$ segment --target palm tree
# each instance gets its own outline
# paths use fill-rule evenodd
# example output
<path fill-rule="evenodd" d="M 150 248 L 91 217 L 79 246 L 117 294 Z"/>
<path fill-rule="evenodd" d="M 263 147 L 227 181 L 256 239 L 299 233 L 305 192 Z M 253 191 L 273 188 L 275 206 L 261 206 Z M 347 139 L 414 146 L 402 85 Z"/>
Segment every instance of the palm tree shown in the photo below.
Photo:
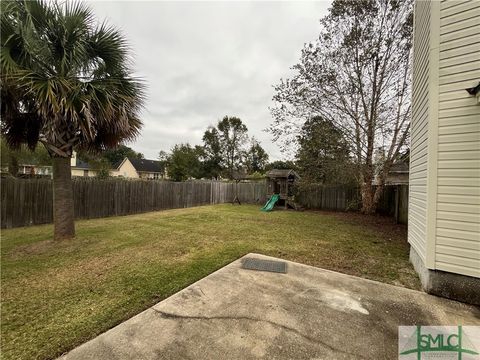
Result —
<path fill-rule="evenodd" d="M 29 1 L 1 1 L 1 99 L 2 133 L 10 147 L 17 148 L 24 144 L 33 150 L 39 141 L 44 145 L 52 158 L 53 168 L 54 220 L 54 239 L 71 238 L 75 235 L 70 160 L 73 150 L 97 152 L 117 146 L 122 142 L 134 139 L 138 135 L 142 124 L 139 118 L 143 103 L 144 84 L 132 76 L 131 63 L 125 38 L 115 29 L 103 23 L 97 24 L 90 8 L 80 2 L 65 1 L 61 4 L 39 0 Z"/>

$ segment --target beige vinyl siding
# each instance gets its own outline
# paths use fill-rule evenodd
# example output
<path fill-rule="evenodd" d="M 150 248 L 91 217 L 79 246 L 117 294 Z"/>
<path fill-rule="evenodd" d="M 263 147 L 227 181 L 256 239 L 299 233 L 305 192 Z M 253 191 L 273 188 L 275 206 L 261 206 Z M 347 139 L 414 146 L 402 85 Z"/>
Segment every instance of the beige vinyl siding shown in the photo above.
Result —
<path fill-rule="evenodd" d="M 111 174 L 113 176 L 117 176 L 127 178 L 139 178 L 139 176 L 135 168 L 129 160 L 128 158 L 125 158 L 121 164 L 120 164 L 118 169 L 112 171 Z"/>
<path fill-rule="evenodd" d="M 439 87 L 437 185 L 437 193 L 435 259 L 435 269 L 458 273 L 471 276 L 480 277 L 480 108 L 475 98 L 467 93 L 465 89 L 477 85 L 480 80 L 480 1 L 443 1 L 440 6 Z"/>
<path fill-rule="evenodd" d="M 414 29 L 414 52 L 413 83 L 412 94 L 413 100 L 411 130 L 410 173 L 409 186 L 409 214 L 408 241 L 425 263 L 426 255 L 426 236 L 427 204 L 426 200 L 427 192 L 428 128 L 429 104 L 429 85 L 430 21 L 430 1 L 416 1 L 415 6 Z"/>
<path fill-rule="evenodd" d="M 87 177 L 94 177 L 97 175 L 97 171 L 95 170 L 89 169 L 75 168 L 71 168 L 71 176 L 74 177 L 85 177 L 85 173 Z"/>

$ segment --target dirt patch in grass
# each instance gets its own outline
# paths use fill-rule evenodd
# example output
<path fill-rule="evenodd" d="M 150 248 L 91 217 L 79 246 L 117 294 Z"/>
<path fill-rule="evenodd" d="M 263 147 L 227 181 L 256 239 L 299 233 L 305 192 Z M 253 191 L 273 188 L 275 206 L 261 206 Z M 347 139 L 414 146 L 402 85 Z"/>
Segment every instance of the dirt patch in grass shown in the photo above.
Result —
<path fill-rule="evenodd" d="M 57 246 L 56 245 L 53 240 L 45 240 L 39 242 L 28 244 L 18 246 L 14 248 L 11 254 L 9 254 L 13 259 L 18 258 L 26 256 L 35 255 L 41 254 L 51 250 L 53 246 Z"/>
<path fill-rule="evenodd" d="M 407 239 L 407 226 L 402 224 L 397 224 L 393 218 L 380 215 L 366 215 L 356 212 L 339 212 L 313 211 L 317 214 L 331 216 L 339 220 L 344 223 L 353 224 L 367 227 L 375 232 L 386 240 L 402 241 L 406 244 L 408 244 Z"/>

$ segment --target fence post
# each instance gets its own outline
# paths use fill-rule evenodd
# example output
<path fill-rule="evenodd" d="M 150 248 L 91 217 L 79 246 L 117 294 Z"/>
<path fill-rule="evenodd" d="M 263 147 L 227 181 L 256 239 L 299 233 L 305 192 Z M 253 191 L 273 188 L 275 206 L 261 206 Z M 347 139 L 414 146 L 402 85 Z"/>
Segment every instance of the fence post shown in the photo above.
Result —
<path fill-rule="evenodd" d="M 210 182 L 210 203 L 212 206 L 213 202 L 213 178 Z"/>
<path fill-rule="evenodd" d="M 395 191 L 394 206 L 394 218 L 396 223 L 398 224 L 399 222 L 399 193 L 400 187 L 397 185 L 396 184 L 394 191 Z"/>

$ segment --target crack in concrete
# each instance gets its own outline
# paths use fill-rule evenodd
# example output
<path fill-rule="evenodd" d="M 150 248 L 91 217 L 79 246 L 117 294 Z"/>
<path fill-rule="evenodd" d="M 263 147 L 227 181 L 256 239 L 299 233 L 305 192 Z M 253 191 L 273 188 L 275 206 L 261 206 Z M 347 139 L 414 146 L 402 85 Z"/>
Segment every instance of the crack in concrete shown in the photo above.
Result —
<path fill-rule="evenodd" d="M 334 347 L 326 343 L 310 337 L 298 331 L 297 329 L 281 324 L 268 320 L 261 319 L 245 316 L 210 316 L 188 315 L 184 315 L 169 313 L 153 308 L 151 308 L 154 312 L 160 315 L 164 318 L 168 319 L 189 320 L 243 320 L 255 322 L 264 322 L 268 323 L 272 325 L 294 333 L 299 336 L 313 343 L 317 344 L 319 343 L 334 352 L 339 352 L 345 354 L 352 355 L 359 358 L 365 359 L 366 358 L 358 354 L 351 353 Z"/>

